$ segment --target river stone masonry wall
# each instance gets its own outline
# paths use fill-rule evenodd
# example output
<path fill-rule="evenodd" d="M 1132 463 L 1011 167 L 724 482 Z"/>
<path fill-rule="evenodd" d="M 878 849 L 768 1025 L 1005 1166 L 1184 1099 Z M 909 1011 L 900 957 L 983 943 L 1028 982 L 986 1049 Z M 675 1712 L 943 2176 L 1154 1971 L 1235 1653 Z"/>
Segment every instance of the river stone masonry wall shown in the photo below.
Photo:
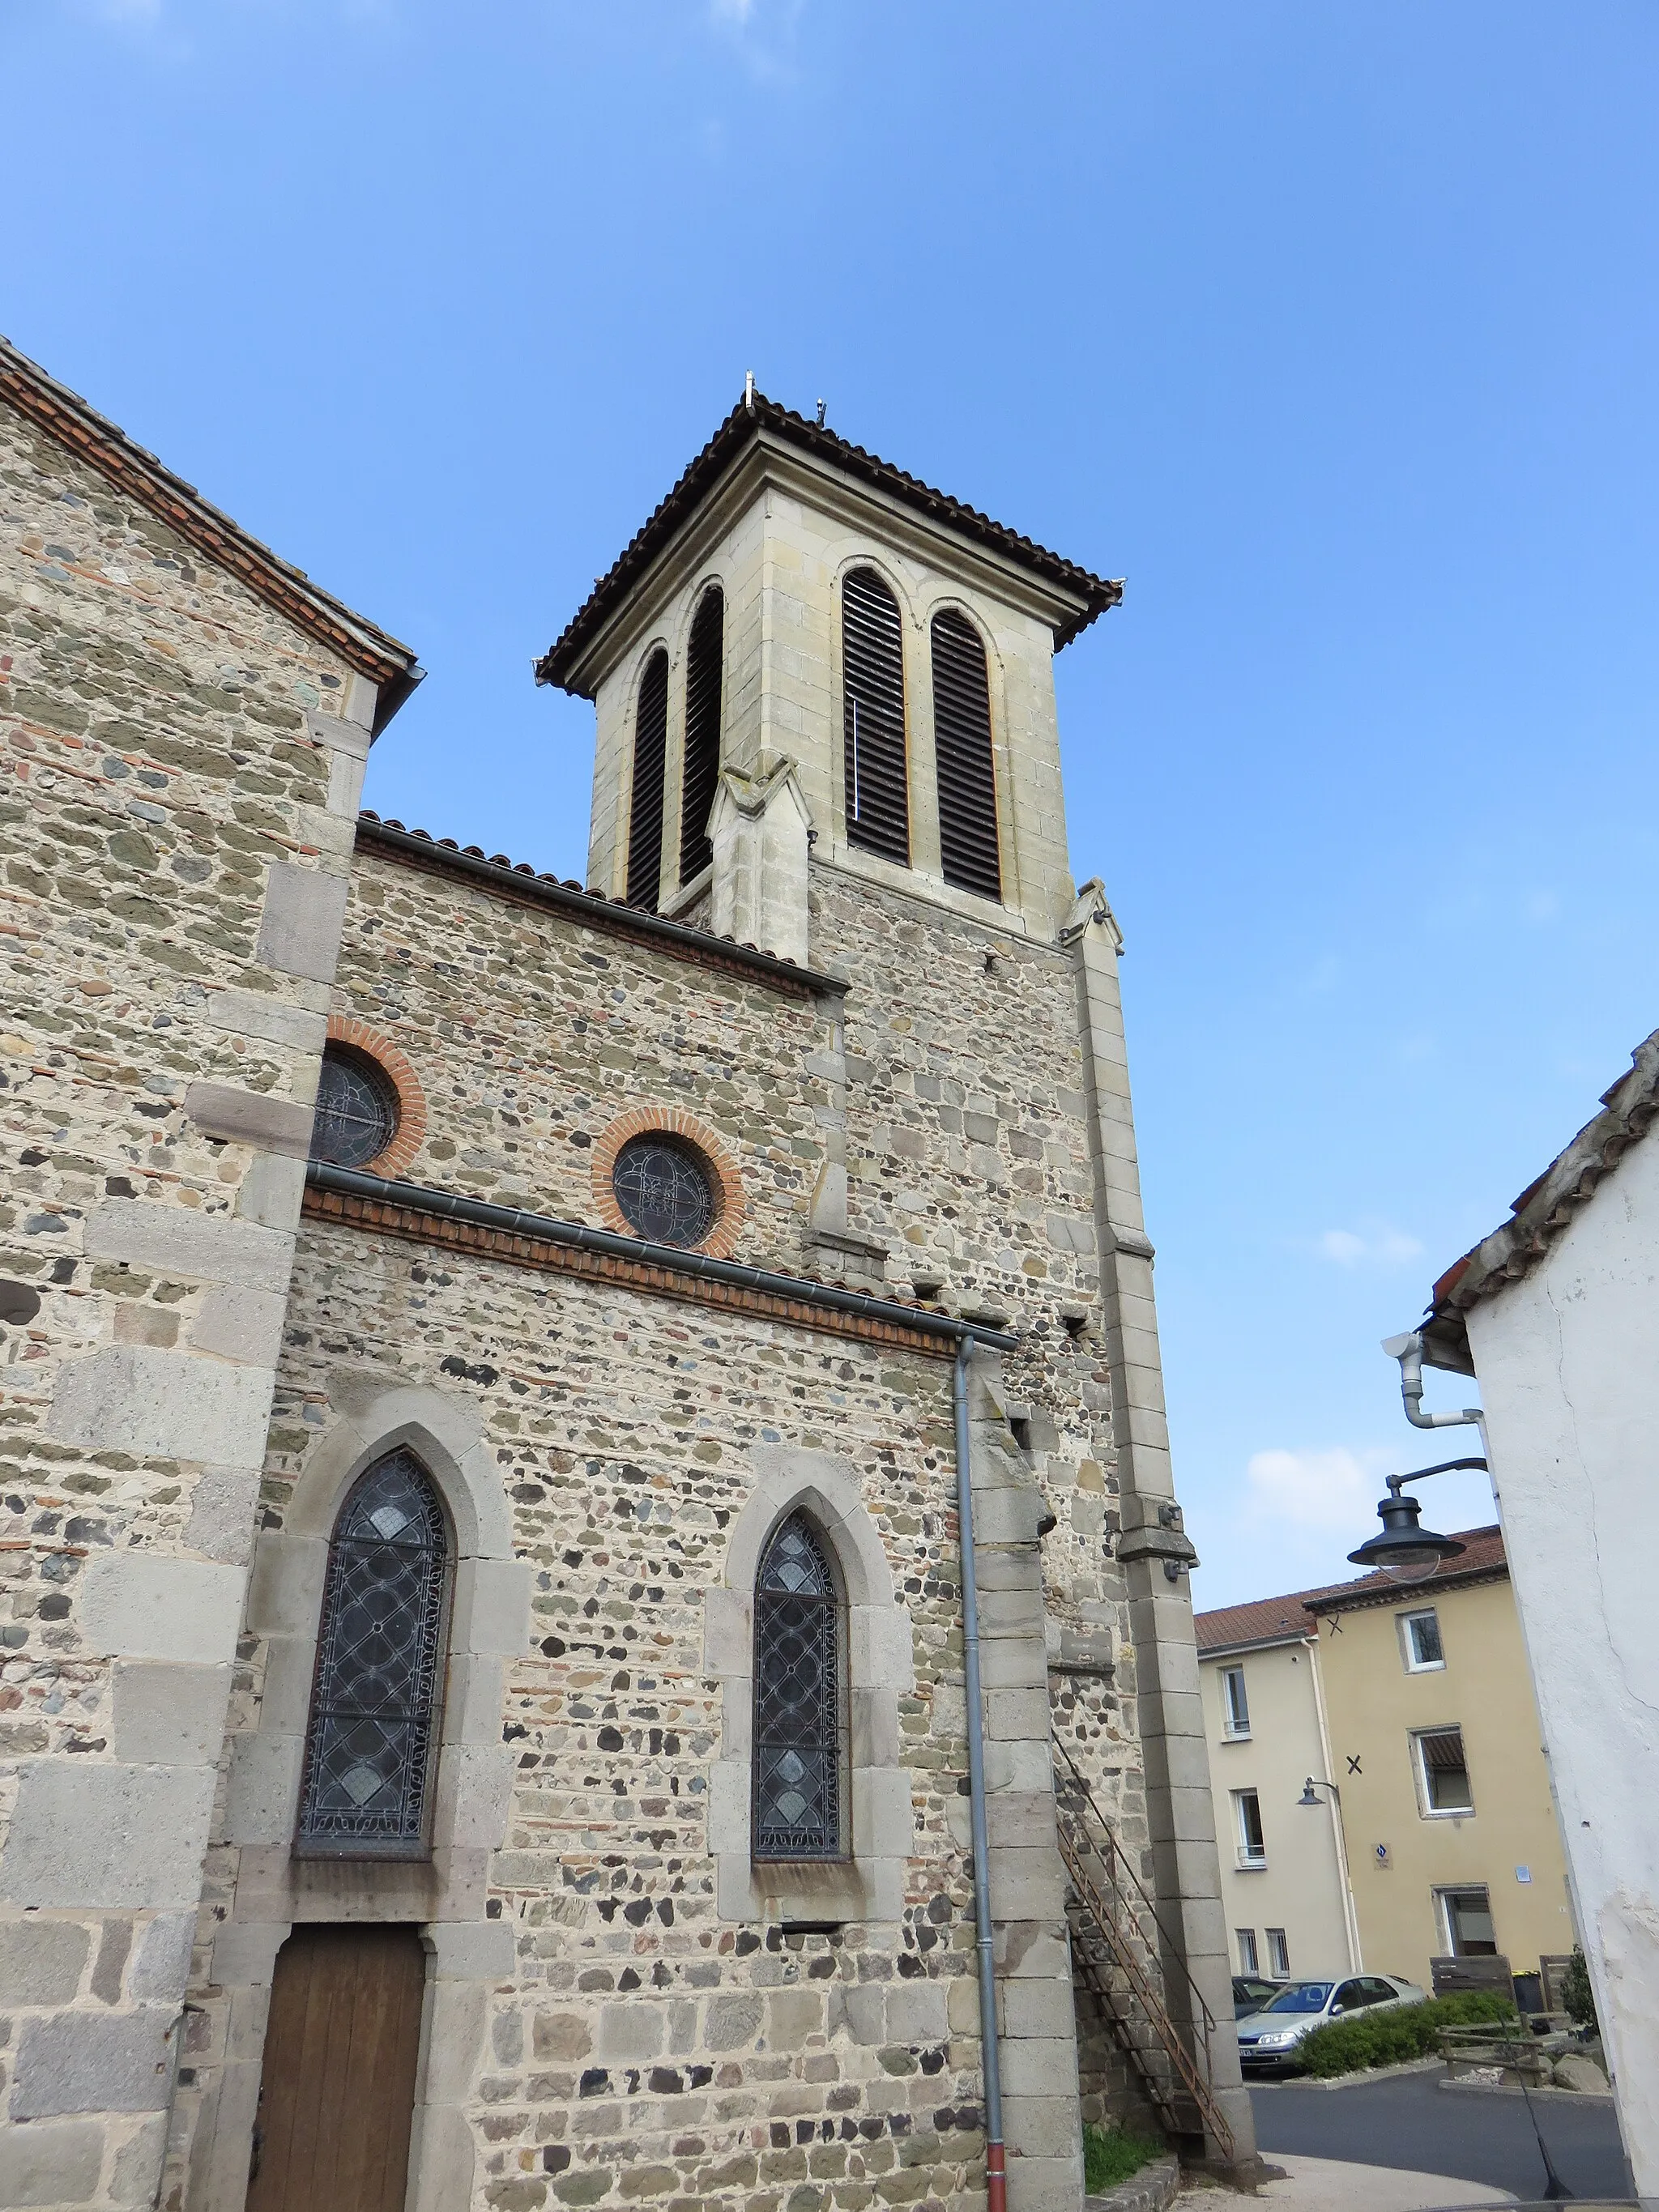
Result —
<path fill-rule="evenodd" d="M 148 2204 L 161 2154 L 319 1064 L 374 691 L 348 668 L 24 419 L 0 407 L 0 913 L 5 926 L 0 1115 L 8 1169 L 0 1202 L 0 1996 L 6 2038 L 0 2106 L 0 2203 Z"/>
<path fill-rule="evenodd" d="M 344 1916 L 411 1919 L 434 1948 L 434 2014 L 412 2202 L 558 2207 L 659 2197 L 741 2205 L 972 2204 L 983 2185 L 948 1364 L 310 1220 L 301 1233 L 225 1802 L 210 1869 L 209 1909 L 222 1926 L 200 1978 L 167 2203 L 239 2207 L 271 1965 L 295 1920 Z M 983 952 L 945 924 L 918 948 L 908 909 L 841 913 L 849 1002 L 781 993 L 438 875 L 364 854 L 354 872 L 335 1010 L 384 1034 L 415 1072 L 429 1119 L 407 1178 L 594 1222 L 582 1138 L 635 1105 L 676 1105 L 716 1129 L 751 1188 L 739 1259 L 800 1267 L 830 1150 L 856 1188 L 896 1158 L 889 1134 L 914 1108 L 919 1039 L 896 1047 L 904 1073 L 842 1049 L 885 991 L 896 1040 L 915 1040 L 902 1008 L 938 991 L 987 993 Z M 926 1176 L 986 1267 L 961 1260 L 952 1300 L 996 1302 L 1030 1347 L 987 1367 L 974 1399 L 993 1808 L 993 1896 L 1004 1976 L 1013 2200 L 1032 2212 L 1073 2204 L 1079 2191 L 1071 1981 L 1052 1835 L 1048 1667 L 1085 1655 L 1092 1672 L 1063 1676 L 1065 1724 L 1132 1836 L 1145 1833 L 1109 1539 L 1115 1522 L 1099 1343 L 1062 1316 L 1002 1153 L 968 1155 L 947 1103 Z M 520 1628 L 465 1656 L 459 1736 L 447 1733 L 432 1869 L 314 1869 L 289 1857 L 318 1587 L 303 1555 L 347 1475 L 380 1442 L 410 1439 L 465 1514 L 504 1516 L 501 1595 Z M 802 1496 L 835 1538 L 852 1609 L 854 1867 L 749 1875 L 747 1588 L 762 1531 Z M 1077 1052 L 1066 969 L 1029 1023 L 1053 1022 L 1032 1060 L 1063 1067 Z M 1076 1121 L 1051 1137 L 1072 1215 L 1089 1231 Z M 1030 979 L 1003 971 L 993 1051 Z M 1077 1293 L 1071 1229 L 1040 1249 Z M 955 1062 L 979 1097 L 978 1044 L 957 1024 Z"/>

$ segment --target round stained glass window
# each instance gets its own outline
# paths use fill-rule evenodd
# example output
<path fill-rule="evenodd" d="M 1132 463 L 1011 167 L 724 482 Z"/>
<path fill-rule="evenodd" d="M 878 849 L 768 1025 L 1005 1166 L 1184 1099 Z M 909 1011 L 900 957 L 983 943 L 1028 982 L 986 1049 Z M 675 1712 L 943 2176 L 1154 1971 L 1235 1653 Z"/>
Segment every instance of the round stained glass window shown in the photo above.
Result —
<path fill-rule="evenodd" d="M 332 1044 L 325 1048 L 321 1067 L 311 1147 L 313 1158 L 347 1168 L 362 1167 L 378 1158 L 391 1143 L 398 1127 L 398 1097 L 391 1080 L 370 1058 L 349 1048 Z"/>
<path fill-rule="evenodd" d="M 717 1209 L 714 1179 L 698 1155 L 688 1146 L 653 1133 L 631 1139 L 618 1152 L 613 1173 L 613 1190 L 622 1214 L 637 1235 L 650 1241 L 689 1248 L 699 1244 L 714 1227 Z"/>

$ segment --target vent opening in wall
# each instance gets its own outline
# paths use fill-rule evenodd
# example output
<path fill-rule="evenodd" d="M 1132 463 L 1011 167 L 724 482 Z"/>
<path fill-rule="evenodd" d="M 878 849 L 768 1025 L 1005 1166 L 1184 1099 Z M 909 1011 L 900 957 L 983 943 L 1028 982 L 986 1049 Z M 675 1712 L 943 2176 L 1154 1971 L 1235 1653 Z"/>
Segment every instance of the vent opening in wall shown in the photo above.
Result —
<path fill-rule="evenodd" d="M 909 854 L 902 624 L 898 604 L 884 580 L 872 569 L 856 569 L 848 574 L 842 584 L 845 806 L 849 843 L 908 866 Z"/>
<path fill-rule="evenodd" d="M 688 883 L 712 862 L 712 848 L 707 831 L 719 773 L 722 706 L 723 596 L 719 586 L 710 586 L 700 602 L 692 625 L 687 662 L 687 691 L 681 816 L 680 882 Z"/>
<path fill-rule="evenodd" d="M 972 624 L 957 611 L 945 610 L 933 619 L 931 635 L 941 861 L 945 880 L 954 886 L 1000 901 L 1001 885 L 988 681 L 984 646 Z"/>
<path fill-rule="evenodd" d="M 665 649 L 652 653 L 641 678 L 636 710 L 628 855 L 627 901 L 630 906 L 654 913 L 659 903 L 669 664 Z"/>

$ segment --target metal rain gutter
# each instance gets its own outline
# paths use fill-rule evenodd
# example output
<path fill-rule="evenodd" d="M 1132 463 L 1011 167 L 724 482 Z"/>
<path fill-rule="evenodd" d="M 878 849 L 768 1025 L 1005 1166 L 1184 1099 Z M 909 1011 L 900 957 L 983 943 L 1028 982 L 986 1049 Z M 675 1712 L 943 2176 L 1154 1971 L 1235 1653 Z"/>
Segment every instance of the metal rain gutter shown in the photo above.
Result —
<path fill-rule="evenodd" d="M 312 1159 L 307 1164 L 307 1182 L 314 1188 L 371 1200 L 501 1231 L 647 1265 L 902 1327 L 957 1344 L 973 1338 L 997 1349 L 1013 1349 L 1016 1339 L 986 1324 L 805 1278 L 750 1266 L 684 1248 L 654 1243 Z"/>

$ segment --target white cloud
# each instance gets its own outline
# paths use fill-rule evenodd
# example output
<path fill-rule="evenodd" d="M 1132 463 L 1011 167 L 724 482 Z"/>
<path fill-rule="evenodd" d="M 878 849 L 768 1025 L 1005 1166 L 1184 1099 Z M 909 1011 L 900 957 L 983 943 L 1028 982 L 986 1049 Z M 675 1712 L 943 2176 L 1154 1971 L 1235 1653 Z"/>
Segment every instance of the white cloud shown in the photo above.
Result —
<path fill-rule="evenodd" d="M 1316 1240 L 1319 1254 L 1339 1265 L 1351 1268 L 1367 1264 L 1398 1266 L 1421 1257 L 1424 1248 L 1417 1239 L 1381 1220 L 1369 1219 L 1358 1231 L 1339 1228 L 1328 1230 Z"/>
<path fill-rule="evenodd" d="M 1347 1448 L 1337 1448 L 1323 1450 L 1267 1449 L 1252 1454 L 1247 1467 L 1249 1516 L 1252 1521 L 1279 1522 L 1300 1530 L 1351 1534 L 1356 1543 L 1363 1534 L 1375 1502 L 1374 1487 L 1381 1479 Z"/>

